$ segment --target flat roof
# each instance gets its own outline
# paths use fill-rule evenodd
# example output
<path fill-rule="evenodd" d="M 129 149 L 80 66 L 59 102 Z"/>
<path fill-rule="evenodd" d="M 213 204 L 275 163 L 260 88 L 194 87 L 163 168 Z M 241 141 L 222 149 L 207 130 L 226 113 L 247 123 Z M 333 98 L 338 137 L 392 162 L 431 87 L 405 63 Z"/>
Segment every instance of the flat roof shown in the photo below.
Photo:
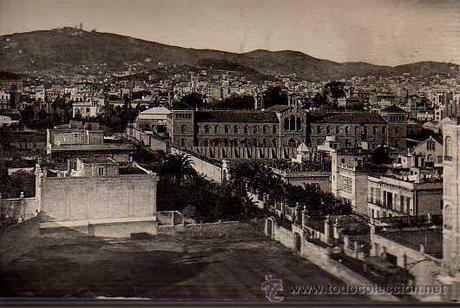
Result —
<path fill-rule="evenodd" d="M 407 230 L 384 232 L 378 233 L 378 234 L 390 240 L 415 250 L 420 250 L 420 245 L 424 245 L 425 253 L 432 256 L 436 258 L 442 258 L 443 242 L 442 233 L 442 229 L 438 228 L 434 229 L 421 228 L 416 230 Z"/>
<path fill-rule="evenodd" d="M 56 152 L 63 151 L 93 151 L 116 150 L 133 150 L 134 146 L 130 144 L 108 143 L 104 143 L 106 144 L 72 144 L 58 145 L 60 146 L 53 145 L 51 149 L 51 150 Z"/>

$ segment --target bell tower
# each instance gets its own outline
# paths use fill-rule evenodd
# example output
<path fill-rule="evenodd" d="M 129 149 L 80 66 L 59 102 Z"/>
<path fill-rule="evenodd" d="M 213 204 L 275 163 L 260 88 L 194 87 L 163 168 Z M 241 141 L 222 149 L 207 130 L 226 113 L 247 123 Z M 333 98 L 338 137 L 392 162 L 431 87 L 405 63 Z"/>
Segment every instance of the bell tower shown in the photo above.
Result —
<path fill-rule="evenodd" d="M 460 300 L 460 198 L 460 155 L 460 123 L 458 119 L 447 118 L 443 120 L 443 203 L 443 252 L 442 269 L 443 283 L 448 287 L 450 300 Z"/>

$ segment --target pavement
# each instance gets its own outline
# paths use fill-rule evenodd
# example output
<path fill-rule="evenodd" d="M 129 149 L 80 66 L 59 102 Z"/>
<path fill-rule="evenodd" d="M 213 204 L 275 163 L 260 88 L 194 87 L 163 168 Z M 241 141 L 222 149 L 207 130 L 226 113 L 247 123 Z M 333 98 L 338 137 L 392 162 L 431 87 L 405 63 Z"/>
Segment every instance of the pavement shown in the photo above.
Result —
<path fill-rule="evenodd" d="M 368 298 L 361 296 L 337 294 L 291 294 L 292 287 L 297 286 L 344 286 L 343 282 L 274 241 L 269 240 L 251 226 L 246 226 L 248 231 L 246 235 L 206 238 L 177 235 L 172 236 L 160 235 L 145 240 L 112 240 L 93 238 L 75 234 L 64 237 L 54 236 L 41 236 L 31 231 L 34 226 L 32 222 L 0 235 L 0 253 L 3 257 L 0 269 L 0 297 L 46 297 L 70 299 L 117 298 L 139 298 L 157 301 L 235 301 L 266 302 L 265 292 L 260 288 L 266 276 L 270 275 L 276 279 L 282 279 L 283 291 L 276 294 L 284 296 L 284 302 L 369 302 Z M 245 228 L 244 224 L 238 227 Z"/>

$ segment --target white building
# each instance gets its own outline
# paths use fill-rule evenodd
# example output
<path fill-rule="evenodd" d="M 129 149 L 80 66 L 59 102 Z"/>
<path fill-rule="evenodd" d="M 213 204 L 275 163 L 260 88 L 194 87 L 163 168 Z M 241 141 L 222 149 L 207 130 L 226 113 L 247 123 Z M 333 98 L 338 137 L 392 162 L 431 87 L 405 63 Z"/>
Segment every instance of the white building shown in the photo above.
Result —
<path fill-rule="evenodd" d="M 83 118 L 93 118 L 103 113 L 104 109 L 104 103 L 103 99 L 94 99 L 96 100 L 92 100 L 81 102 L 74 102 L 72 105 L 73 111 L 73 115 L 74 119 L 77 115 L 79 115 Z"/>

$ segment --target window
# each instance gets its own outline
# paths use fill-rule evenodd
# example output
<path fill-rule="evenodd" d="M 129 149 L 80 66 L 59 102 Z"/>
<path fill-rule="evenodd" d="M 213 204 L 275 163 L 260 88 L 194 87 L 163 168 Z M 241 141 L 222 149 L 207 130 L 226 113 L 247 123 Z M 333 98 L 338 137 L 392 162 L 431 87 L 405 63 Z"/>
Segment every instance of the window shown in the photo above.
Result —
<path fill-rule="evenodd" d="M 216 125 L 214 127 L 214 134 L 218 134 L 219 132 L 219 127 L 220 126 Z"/>
<path fill-rule="evenodd" d="M 372 129 L 374 135 L 377 134 L 377 129 L 378 128 L 374 127 Z"/>
<path fill-rule="evenodd" d="M 181 141 L 181 146 L 184 147 L 185 147 L 185 144 L 186 142 L 184 138 L 182 138 Z"/>
<path fill-rule="evenodd" d="M 98 175 L 102 176 L 103 174 L 104 176 L 104 168 L 103 167 L 99 167 L 98 170 Z"/>
<path fill-rule="evenodd" d="M 266 134 L 268 129 L 268 127 L 264 125 L 263 128 L 263 134 Z"/>
<path fill-rule="evenodd" d="M 432 151 L 436 150 L 435 149 L 435 142 L 431 140 L 427 141 L 427 150 Z"/>
<path fill-rule="evenodd" d="M 240 126 L 236 125 L 234 127 L 234 132 L 236 135 L 239 131 L 239 127 Z"/>
<path fill-rule="evenodd" d="M 244 134 L 248 134 L 248 128 L 246 125 L 244 128 Z"/>
<path fill-rule="evenodd" d="M 293 115 L 290 117 L 289 124 L 290 130 L 295 130 L 296 120 L 296 119 Z"/>
<path fill-rule="evenodd" d="M 181 128 L 181 132 L 184 133 L 185 133 L 186 129 L 186 125 L 182 125 Z"/>
<path fill-rule="evenodd" d="M 349 127 L 347 126 L 345 126 L 345 134 L 348 135 L 349 133 Z"/>
<path fill-rule="evenodd" d="M 318 126 L 317 129 L 317 133 L 320 134 L 322 133 L 322 126 Z"/>
<path fill-rule="evenodd" d="M 327 125 L 326 130 L 327 135 L 330 135 L 331 133 L 331 129 L 329 125 L 328 127 Z"/>
<path fill-rule="evenodd" d="M 446 136 L 445 141 L 444 159 L 447 160 L 451 160 L 452 158 L 452 138 L 450 136 Z"/>
<path fill-rule="evenodd" d="M 284 130 L 288 131 L 289 129 L 289 120 L 290 119 L 286 118 L 284 120 Z"/>
<path fill-rule="evenodd" d="M 225 125 L 224 130 L 225 134 L 228 134 L 229 132 L 229 126 L 227 125 Z"/>
<path fill-rule="evenodd" d="M 255 126 L 254 129 L 254 134 L 258 134 L 259 133 L 259 129 L 258 126 Z"/>
<path fill-rule="evenodd" d="M 277 128 L 275 124 L 273 127 L 273 134 L 276 134 L 277 132 Z"/>
<path fill-rule="evenodd" d="M 207 125 L 205 125 L 204 128 L 205 133 L 208 134 L 209 132 L 209 126 Z"/>

